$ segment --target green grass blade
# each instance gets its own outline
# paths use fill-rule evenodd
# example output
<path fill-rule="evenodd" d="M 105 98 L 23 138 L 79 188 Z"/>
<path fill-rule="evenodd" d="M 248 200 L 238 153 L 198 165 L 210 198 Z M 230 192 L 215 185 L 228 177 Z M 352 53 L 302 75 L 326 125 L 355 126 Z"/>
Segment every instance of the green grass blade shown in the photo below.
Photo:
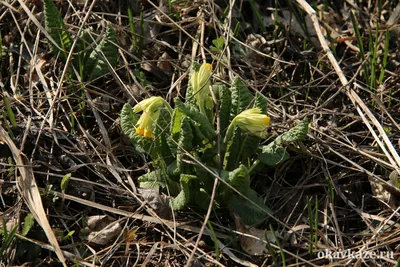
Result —
<path fill-rule="evenodd" d="M 210 230 L 212 239 L 213 239 L 215 249 L 216 259 L 219 263 L 220 259 L 220 252 L 218 244 L 218 241 L 214 230 L 213 229 L 212 225 L 210 221 L 207 221 L 207 225 Z"/>
<path fill-rule="evenodd" d="M 365 61 L 365 53 L 363 41 L 361 36 L 357 21 L 356 20 L 354 13 L 351 11 L 350 13 L 351 19 L 356 37 L 356 38 L 360 52 L 360 56 L 362 61 L 365 78 L 366 81 L 369 85 L 369 76 L 370 78 L 368 67 L 367 68 L 368 63 L 366 62 Z"/>
<path fill-rule="evenodd" d="M 6 107 L 7 113 L 11 123 L 14 128 L 17 127 L 17 123 L 16 121 L 14 112 L 13 112 L 6 96 L 4 94 L 3 99 L 4 103 Z"/>
<path fill-rule="evenodd" d="M 132 50 L 135 51 L 137 50 L 137 42 L 135 34 L 135 28 L 133 18 L 132 11 L 129 7 L 128 10 L 129 25 L 132 37 L 131 38 L 132 46 Z"/>
<path fill-rule="evenodd" d="M 3 242 L 0 248 L 0 258 L 4 258 L 4 255 L 14 238 L 18 228 L 18 225 L 15 225 L 11 231 L 9 233 L 6 227 L 6 223 L 4 219 L 3 221 Z"/>
<path fill-rule="evenodd" d="M 384 53 L 382 62 L 381 67 L 379 78 L 379 84 L 382 84 L 385 76 L 385 72 L 388 60 L 389 48 L 390 34 L 388 29 L 385 34 L 385 38 Z"/>
<path fill-rule="evenodd" d="M 255 15 L 258 22 L 260 26 L 263 33 L 266 33 L 267 31 L 263 20 L 259 12 L 259 8 L 256 5 L 254 0 L 249 0 L 249 3 L 253 12 L 254 16 Z"/>

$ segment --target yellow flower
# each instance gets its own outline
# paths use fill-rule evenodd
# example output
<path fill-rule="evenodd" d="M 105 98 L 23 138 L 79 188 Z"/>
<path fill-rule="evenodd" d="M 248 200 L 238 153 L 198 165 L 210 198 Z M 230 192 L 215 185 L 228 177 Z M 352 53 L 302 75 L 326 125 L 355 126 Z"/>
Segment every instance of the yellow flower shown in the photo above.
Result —
<path fill-rule="evenodd" d="M 227 133 L 225 137 L 225 141 L 230 139 L 233 132 L 234 126 L 239 126 L 242 130 L 247 131 L 257 136 L 262 137 L 266 136 L 265 128 L 270 125 L 270 117 L 264 114 L 262 114 L 260 108 L 252 108 L 244 111 L 237 115 L 232 121 L 228 128 Z"/>
<path fill-rule="evenodd" d="M 205 64 L 202 64 L 198 72 L 194 72 L 191 77 L 190 82 L 191 83 L 197 104 L 199 106 L 200 110 L 204 115 L 205 113 L 205 105 L 207 101 L 212 101 L 211 97 L 210 96 L 209 87 L 210 83 L 209 79 L 211 75 L 212 69 L 212 65 L 208 63 L 203 63 Z"/>
<path fill-rule="evenodd" d="M 138 121 L 136 125 L 136 133 L 147 138 L 154 138 L 153 129 L 154 131 L 154 125 L 158 118 L 160 113 L 159 109 L 164 105 L 168 108 L 171 113 L 172 110 L 168 103 L 164 99 L 160 97 L 151 97 L 138 103 L 133 109 L 135 113 L 143 111 L 143 112 Z"/>
<path fill-rule="evenodd" d="M 156 96 L 152 96 L 152 97 L 145 99 L 141 101 L 136 105 L 135 105 L 133 109 L 135 113 L 138 113 L 146 109 L 151 105 L 158 105 L 160 108 L 165 102 L 165 101 L 162 97 Z"/>
<path fill-rule="evenodd" d="M 147 138 L 154 138 L 153 129 L 153 122 L 157 120 L 159 115 L 159 111 L 152 114 L 150 114 L 151 111 L 146 109 L 140 117 L 137 123 L 136 132 L 139 135 L 141 135 Z"/>

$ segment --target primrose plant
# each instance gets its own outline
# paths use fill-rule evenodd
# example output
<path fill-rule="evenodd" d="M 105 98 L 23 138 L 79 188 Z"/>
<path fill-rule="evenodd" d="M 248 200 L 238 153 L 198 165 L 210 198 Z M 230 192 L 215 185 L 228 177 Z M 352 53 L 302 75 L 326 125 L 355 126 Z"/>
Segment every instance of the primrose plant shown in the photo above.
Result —
<path fill-rule="evenodd" d="M 260 145 L 267 136 L 266 128 L 270 123 L 270 119 L 266 114 L 266 98 L 257 92 L 254 96 L 239 78 L 234 78 L 230 87 L 220 84 L 215 84 L 210 87 L 212 68 L 211 64 L 206 63 L 201 65 L 194 63 L 190 76 L 190 80 L 184 101 L 177 97 L 174 101 L 174 109 L 163 97 L 155 96 L 145 99 L 132 108 L 129 104 L 125 104 L 121 113 L 121 126 L 123 131 L 132 141 L 137 151 L 148 154 L 153 160 L 154 170 L 145 174 L 138 178 L 139 186 L 143 188 L 168 188 L 169 192 L 174 198 L 171 203 L 173 210 L 179 210 L 190 204 L 207 209 L 210 203 L 215 178 L 219 177 L 223 180 L 218 186 L 214 201 L 215 208 L 228 208 L 230 212 L 238 215 L 245 224 L 252 225 L 265 219 L 269 211 L 262 198 L 250 186 L 250 174 L 263 165 L 274 166 L 290 157 L 286 149 L 287 144 L 304 139 L 307 133 L 308 123 L 305 119 L 296 126 L 266 145 Z"/>

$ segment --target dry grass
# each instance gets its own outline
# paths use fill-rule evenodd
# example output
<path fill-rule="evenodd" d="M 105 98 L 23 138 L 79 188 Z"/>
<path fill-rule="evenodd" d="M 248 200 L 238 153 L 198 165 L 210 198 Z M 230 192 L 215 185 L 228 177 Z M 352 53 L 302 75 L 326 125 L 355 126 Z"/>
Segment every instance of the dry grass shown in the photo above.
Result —
<path fill-rule="evenodd" d="M 289 4 L 283 1 L 176 1 L 169 5 L 168 0 L 156 5 L 149 1 L 139 1 L 132 15 L 136 26 L 134 36 L 130 29 L 127 9 L 136 5 L 126 1 L 108 2 L 58 1 L 57 5 L 71 34 L 92 27 L 100 40 L 107 24 L 116 29 L 119 60 L 118 67 L 99 79 L 87 82 L 76 81 L 68 72 L 69 58 L 66 63 L 49 53 L 41 1 L 17 1 L 0 2 L 0 23 L 2 47 L 0 78 L 1 95 L 0 104 L 0 214 L 7 227 L 19 226 L 16 237 L 4 252 L 0 264 L 39 266 L 185 266 L 318 266 L 322 265 L 393 266 L 398 262 L 400 231 L 399 216 L 400 182 L 388 178 L 393 170 L 400 170 L 399 141 L 399 45 L 400 33 L 397 26 L 400 15 L 400 6 L 388 1 L 318 1 L 311 7 L 303 1 Z M 239 239 L 249 234 L 246 228 L 235 232 L 235 221 L 223 210 L 209 210 L 208 215 L 194 207 L 175 214 L 170 220 L 161 219 L 141 194 L 135 179 L 152 167 L 150 160 L 137 152 L 120 130 L 119 113 L 124 103 L 134 103 L 152 95 L 162 95 L 169 101 L 176 96 L 183 96 L 188 82 L 188 70 L 192 61 L 207 61 L 214 65 L 213 80 L 226 82 L 236 74 L 248 81 L 253 92 L 259 91 L 268 98 L 268 114 L 274 121 L 269 130 L 271 138 L 287 130 L 306 116 L 311 122 L 307 141 L 288 147 L 292 157 L 277 167 L 260 170 L 252 179 L 252 187 L 261 194 L 274 213 L 258 229 L 279 231 L 279 243 L 268 245 L 269 253 L 251 257 L 242 250 Z M 87 226 L 85 219 L 93 215 L 108 215 L 116 220 L 120 230 L 110 243 L 102 245 L 87 242 L 79 233 Z M 318 258 L 318 251 L 349 251 L 353 253 L 389 252 L 381 258 Z M 364 44 L 365 56 L 363 61 L 350 15 L 351 10 L 354 14 Z M 24 218 L 31 212 L 37 222 L 26 236 L 22 234 Z M 222 36 L 227 40 L 219 53 L 211 50 L 212 40 Z M 73 174 L 64 195 L 61 191 L 61 180 L 68 172 Z M 367 77 L 363 66 L 377 73 L 375 84 Z M 206 221 L 211 221 L 218 242 L 214 242 Z M 140 34 L 140 11 L 143 11 L 144 37 Z M 251 3 L 255 4 L 264 25 L 260 24 Z M 10 105 L 16 126 L 6 105 Z M 137 43 L 132 50 L 132 36 Z M 145 77 L 139 77 L 138 71 L 142 71 Z"/>

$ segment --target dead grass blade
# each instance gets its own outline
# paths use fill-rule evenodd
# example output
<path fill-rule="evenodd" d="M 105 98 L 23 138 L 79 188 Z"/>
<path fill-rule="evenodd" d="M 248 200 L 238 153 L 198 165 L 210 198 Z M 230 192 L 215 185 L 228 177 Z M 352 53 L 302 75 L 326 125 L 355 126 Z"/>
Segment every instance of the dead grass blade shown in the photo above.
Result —
<path fill-rule="evenodd" d="M 41 226 L 45 233 L 50 243 L 53 247 L 61 263 L 66 266 L 65 258 L 59 246 L 58 242 L 46 216 L 39 191 L 33 174 L 33 170 L 27 158 L 16 146 L 8 134 L 0 124 L 0 135 L 11 151 L 18 170 L 20 175 L 17 178 L 17 187 L 19 191 L 27 206 L 37 222 Z"/>
<path fill-rule="evenodd" d="M 65 256 L 67 258 L 75 262 L 80 264 L 82 266 L 94 267 L 98 267 L 99 265 L 94 264 L 78 258 L 77 257 L 75 254 L 65 251 L 62 251 L 62 252 Z M 21 239 L 35 244 L 44 249 L 46 249 L 50 251 L 55 251 L 54 247 L 50 245 L 43 243 L 37 240 L 31 239 L 25 236 L 18 234 L 16 234 L 17 237 Z"/>
<path fill-rule="evenodd" d="M 370 110 L 361 99 L 357 93 L 349 86 L 349 82 L 345 76 L 336 59 L 329 47 L 328 43 L 323 34 L 315 11 L 306 1 L 302 0 L 297 0 L 298 4 L 308 13 L 312 21 L 319 40 L 323 49 L 327 56 L 330 62 L 334 68 L 342 84 L 346 94 L 356 108 L 357 111 L 365 124 L 382 150 L 385 154 L 393 166 L 392 167 L 400 173 L 400 158 L 382 126 Z M 380 136 L 383 140 L 383 143 L 370 124 L 370 120 L 378 131 Z M 386 146 L 389 150 L 387 152 Z M 364 116 L 367 115 L 368 119 Z"/>
<path fill-rule="evenodd" d="M 73 201 L 90 207 L 109 212 L 115 214 L 125 216 L 131 218 L 140 220 L 151 223 L 159 224 L 163 224 L 171 228 L 175 227 L 178 229 L 187 231 L 195 233 L 200 233 L 200 228 L 188 225 L 187 222 L 179 223 L 172 221 L 159 218 L 131 212 L 115 208 L 110 207 L 97 203 L 77 197 L 71 195 L 65 194 L 65 199 Z M 216 236 L 219 238 L 226 238 L 229 236 L 222 233 L 216 232 Z M 50 191 L 60 197 L 63 195 L 60 192 Z"/>

